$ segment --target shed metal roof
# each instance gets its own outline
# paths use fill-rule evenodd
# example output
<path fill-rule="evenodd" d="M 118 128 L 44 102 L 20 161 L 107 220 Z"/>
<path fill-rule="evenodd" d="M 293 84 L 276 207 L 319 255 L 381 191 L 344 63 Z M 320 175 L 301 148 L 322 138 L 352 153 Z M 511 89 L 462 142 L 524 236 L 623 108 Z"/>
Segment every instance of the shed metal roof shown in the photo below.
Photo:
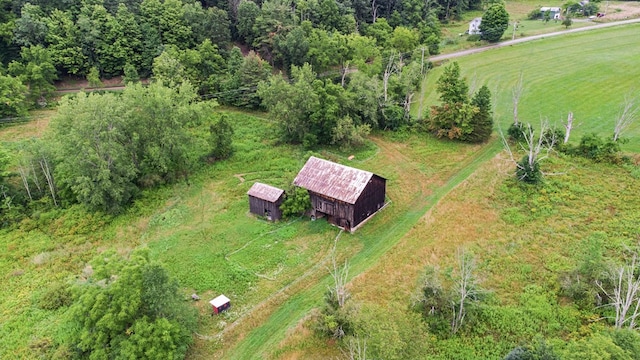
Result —
<path fill-rule="evenodd" d="M 284 192 L 284 190 L 263 183 L 257 182 L 252 186 L 247 193 L 248 195 L 271 202 L 276 202 Z"/>
<path fill-rule="evenodd" d="M 370 172 L 346 166 L 312 156 L 307 161 L 294 180 L 294 185 L 301 187 L 313 192 L 332 198 L 351 204 L 355 204 L 360 195 L 374 174 Z"/>
<path fill-rule="evenodd" d="M 224 295 L 220 295 L 209 302 L 211 305 L 216 307 L 217 308 L 229 302 L 231 300 Z"/>

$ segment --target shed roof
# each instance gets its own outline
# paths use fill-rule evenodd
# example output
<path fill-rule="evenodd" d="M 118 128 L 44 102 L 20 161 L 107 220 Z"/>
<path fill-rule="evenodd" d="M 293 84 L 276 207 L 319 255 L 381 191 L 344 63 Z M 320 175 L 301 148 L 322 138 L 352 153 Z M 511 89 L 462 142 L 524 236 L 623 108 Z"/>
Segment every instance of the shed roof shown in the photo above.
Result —
<path fill-rule="evenodd" d="M 271 202 L 275 202 L 281 197 L 284 192 L 284 190 L 262 183 L 256 181 L 247 193 L 248 195 Z"/>
<path fill-rule="evenodd" d="M 355 204 L 360 195 L 374 174 L 370 172 L 346 166 L 311 156 L 293 181 L 294 185 L 301 187 L 313 192 L 332 198 L 351 204 Z"/>
<path fill-rule="evenodd" d="M 220 295 L 212 300 L 210 302 L 211 305 L 216 307 L 217 308 L 229 302 L 231 300 L 224 295 Z"/>

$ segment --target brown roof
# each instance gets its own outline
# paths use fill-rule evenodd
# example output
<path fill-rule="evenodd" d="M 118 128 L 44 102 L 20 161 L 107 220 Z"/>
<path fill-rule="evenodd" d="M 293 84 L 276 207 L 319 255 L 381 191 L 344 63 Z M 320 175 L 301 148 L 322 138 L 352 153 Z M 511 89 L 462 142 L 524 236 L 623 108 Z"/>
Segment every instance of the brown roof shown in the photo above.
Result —
<path fill-rule="evenodd" d="M 256 182 L 252 186 L 247 193 L 248 195 L 271 202 L 276 202 L 281 196 L 284 192 L 284 190 L 262 183 Z"/>
<path fill-rule="evenodd" d="M 367 171 L 357 169 L 311 156 L 293 181 L 294 185 L 301 187 L 313 192 L 348 203 L 354 204 L 374 174 Z"/>

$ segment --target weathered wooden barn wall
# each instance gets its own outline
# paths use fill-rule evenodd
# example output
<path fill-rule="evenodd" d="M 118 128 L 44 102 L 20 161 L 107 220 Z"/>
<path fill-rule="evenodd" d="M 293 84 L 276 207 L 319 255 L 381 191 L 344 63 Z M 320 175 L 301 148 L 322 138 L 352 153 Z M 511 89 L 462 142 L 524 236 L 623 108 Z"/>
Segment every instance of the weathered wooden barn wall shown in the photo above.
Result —
<path fill-rule="evenodd" d="M 284 190 L 280 189 L 264 184 L 256 182 L 247 193 L 249 198 L 249 208 L 250 212 L 259 216 L 264 216 L 273 221 L 278 220 L 282 218 L 282 213 L 280 206 L 284 198 Z"/>
<path fill-rule="evenodd" d="M 383 207 L 385 201 L 386 183 L 386 179 L 374 174 L 369 183 L 362 192 L 360 196 L 354 205 L 353 226 L 356 226 Z"/>
<path fill-rule="evenodd" d="M 378 175 L 362 170 L 353 168 L 311 156 L 294 181 L 294 185 L 303 187 L 309 191 L 312 208 L 311 215 L 315 217 L 326 217 L 329 222 L 349 230 L 353 229 L 384 206 L 386 187 L 386 180 Z"/>

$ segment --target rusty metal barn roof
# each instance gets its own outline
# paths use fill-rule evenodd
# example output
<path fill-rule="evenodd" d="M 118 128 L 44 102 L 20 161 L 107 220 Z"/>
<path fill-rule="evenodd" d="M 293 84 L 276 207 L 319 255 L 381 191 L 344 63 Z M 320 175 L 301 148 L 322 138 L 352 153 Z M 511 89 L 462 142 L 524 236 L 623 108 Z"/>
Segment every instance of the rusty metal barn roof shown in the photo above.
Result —
<path fill-rule="evenodd" d="M 313 192 L 351 204 L 354 204 L 374 174 L 370 172 L 335 163 L 311 156 L 307 161 L 294 180 L 294 185 L 301 187 Z"/>
<path fill-rule="evenodd" d="M 284 192 L 284 190 L 262 183 L 256 181 L 246 194 L 261 199 L 272 202 L 276 202 Z"/>

